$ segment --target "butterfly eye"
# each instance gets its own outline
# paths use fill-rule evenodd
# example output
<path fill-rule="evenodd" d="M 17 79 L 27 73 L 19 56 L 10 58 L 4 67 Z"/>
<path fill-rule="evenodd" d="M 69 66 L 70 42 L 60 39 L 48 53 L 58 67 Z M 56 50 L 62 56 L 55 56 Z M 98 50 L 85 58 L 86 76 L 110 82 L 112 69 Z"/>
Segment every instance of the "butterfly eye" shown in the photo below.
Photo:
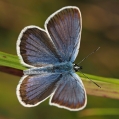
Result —
<path fill-rule="evenodd" d="M 80 71 L 82 68 L 82 66 L 79 66 L 76 64 L 75 63 L 73 68 L 75 71 L 76 72 Z"/>

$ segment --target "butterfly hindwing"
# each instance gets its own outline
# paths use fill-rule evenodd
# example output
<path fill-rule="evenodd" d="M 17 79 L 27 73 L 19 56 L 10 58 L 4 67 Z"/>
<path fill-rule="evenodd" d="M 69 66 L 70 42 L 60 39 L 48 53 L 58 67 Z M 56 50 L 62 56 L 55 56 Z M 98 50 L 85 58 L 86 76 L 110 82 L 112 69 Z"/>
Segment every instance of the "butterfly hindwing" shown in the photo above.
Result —
<path fill-rule="evenodd" d="M 55 89 L 58 81 L 59 81 L 60 77 L 60 74 L 44 73 L 46 74 L 39 75 L 35 75 L 23 76 L 20 81 L 17 87 L 17 96 L 21 104 L 26 107 L 31 107 L 35 106 L 39 104 L 46 99 L 52 94 Z"/>
<path fill-rule="evenodd" d="M 17 53 L 21 60 L 22 64 L 23 64 L 27 66 L 27 65 L 39 67 L 40 66 L 44 66 L 48 64 L 53 64 L 57 62 L 61 62 L 60 57 L 57 52 L 55 47 L 54 46 L 52 42 L 45 31 L 38 27 L 34 26 L 27 26 L 29 27 L 25 27 L 21 32 L 18 39 L 17 44 Z"/>

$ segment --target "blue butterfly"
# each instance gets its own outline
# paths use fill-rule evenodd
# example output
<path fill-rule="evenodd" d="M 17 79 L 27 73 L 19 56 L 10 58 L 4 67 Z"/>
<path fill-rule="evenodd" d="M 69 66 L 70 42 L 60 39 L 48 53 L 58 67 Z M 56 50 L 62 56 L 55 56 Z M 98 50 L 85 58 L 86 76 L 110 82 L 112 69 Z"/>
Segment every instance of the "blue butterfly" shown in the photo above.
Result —
<path fill-rule="evenodd" d="M 16 93 L 19 101 L 23 106 L 28 107 L 32 107 L 36 106 L 47 99 L 49 96 L 50 98 L 49 104 L 52 105 L 56 106 L 60 108 L 64 108 L 69 110 L 72 111 L 77 111 L 82 109 L 86 106 L 87 100 L 86 92 L 83 84 L 80 78 L 75 72 L 81 68 L 77 65 L 72 63 L 75 61 L 75 60 L 78 54 L 80 43 L 81 38 L 82 22 L 81 14 L 79 8 L 73 6 L 69 6 L 61 9 L 52 14 L 46 21 L 45 24 L 45 30 L 36 26 L 28 26 L 23 29 L 20 34 L 17 41 L 17 53 L 19 57 L 22 64 L 30 68 L 26 70 L 24 70 L 24 76 L 23 76 L 18 84 Z"/>

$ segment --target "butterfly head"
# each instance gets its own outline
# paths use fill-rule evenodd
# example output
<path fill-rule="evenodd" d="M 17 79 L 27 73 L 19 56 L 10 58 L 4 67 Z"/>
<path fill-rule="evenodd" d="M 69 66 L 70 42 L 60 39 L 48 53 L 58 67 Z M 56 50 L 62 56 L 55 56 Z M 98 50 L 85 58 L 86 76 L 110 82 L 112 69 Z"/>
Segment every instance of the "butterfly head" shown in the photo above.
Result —
<path fill-rule="evenodd" d="M 80 71 L 82 68 L 83 67 L 76 64 L 74 64 L 73 68 L 75 71 L 76 72 Z"/>

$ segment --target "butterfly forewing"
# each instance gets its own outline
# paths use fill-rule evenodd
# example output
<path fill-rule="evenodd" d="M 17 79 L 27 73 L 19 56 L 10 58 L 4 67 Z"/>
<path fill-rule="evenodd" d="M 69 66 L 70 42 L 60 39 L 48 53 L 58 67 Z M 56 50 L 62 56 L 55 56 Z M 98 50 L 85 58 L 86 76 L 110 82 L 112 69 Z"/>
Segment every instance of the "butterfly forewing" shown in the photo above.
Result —
<path fill-rule="evenodd" d="M 78 76 L 77 74 L 73 73 L 68 73 L 64 75 L 62 75 L 61 79 L 57 88 L 52 96 L 52 98 L 50 100 L 50 104 L 53 105 L 57 106 L 61 108 L 66 108 L 66 109 L 74 111 L 83 109 L 85 106 L 87 102 L 87 99 L 85 90 L 83 84 L 81 80 Z"/>
<path fill-rule="evenodd" d="M 80 44 L 81 28 L 81 15 L 79 9 L 76 7 L 68 7 L 60 10 L 56 13 L 50 16 L 48 20 L 46 22 L 46 29 L 47 29 L 50 36 L 57 49 L 59 52 L 60 56 L 61 56 L 63 61 L 69 61 L 74 62 L 75 59 L 78 53 L 79 46 Z"/>
<path fill-rule="evenodd" d="M 17 87 L 17 95 L 19 100 L 24 106 L 29 107 L 35 106 L 42 102 L 43 101 L 47 98 L 49 97 L 56 87 L 57 83 L 60 79 L 60 74 L 56 74 L 48 73 L 47 74 L 37 75 L 23 76 L 19 83 L 19 85 Z"/>

